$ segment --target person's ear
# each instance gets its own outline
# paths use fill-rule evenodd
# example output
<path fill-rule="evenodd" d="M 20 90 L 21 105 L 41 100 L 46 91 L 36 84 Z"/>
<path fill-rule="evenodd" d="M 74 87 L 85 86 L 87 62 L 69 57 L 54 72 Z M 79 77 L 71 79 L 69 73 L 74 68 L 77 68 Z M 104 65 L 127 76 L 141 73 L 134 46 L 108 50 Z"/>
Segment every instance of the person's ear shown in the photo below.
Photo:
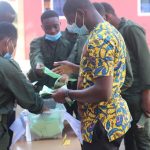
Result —
<path fill-rule="evenodd" d="M 41 25 L 42 30 L 45 31 L 45 29 L 43 25 Z"/>
<path fill-rule="evenodd" d="M 77 9 L 77 11 L 78 15 L 82 17 L 85 16 L 85 12 L 81 9 Z"/>
<path fill-rule="evenodd" d="M 0 41 L 0 55 L 2 55 L 6 53 L 7 51 L 7 42 L 6 38 L 1 40 Z"/>
<path fill-rule="evenodd" d="M 3 53 L 6 53 L 8 51 L 9 45 L 9 39 L 8 38 L 4 38 L 1 42 L 1 48 L 3 49 Z"/>
<path fill-rule="evenodd" d="M 101 16 L 103 17 L 103 19 L 107 21 L 106 19 L 106 15 Z"/>
<path fill-rule="evenodd" d="M 76 13 L 77 17 L 76 20 L 78 20 L 78 26 L 81 27 L 85 22 L 85 12 L 81 9 L 77 9 Z"/>
<path fill-rule="evenodd" d="M 84 11 L 81 9 L 77 9 L 77 15 L 79 20 L 80 18 L 80 21 L 83 21 L 83 17 L 85 20 L 85 11 Z"/>
<path fill-rule="evenodd" d="M 5 38 L 4 41 L 5 46 L 8 47 L 10 43 L 9 44 L 10 40 L 9 38 Z"/>
<path fill-rule="evenodd" d="M 107 20 L 110 24 L 111 20 L 111 14 L 105 14 L 106 22 Z"/>

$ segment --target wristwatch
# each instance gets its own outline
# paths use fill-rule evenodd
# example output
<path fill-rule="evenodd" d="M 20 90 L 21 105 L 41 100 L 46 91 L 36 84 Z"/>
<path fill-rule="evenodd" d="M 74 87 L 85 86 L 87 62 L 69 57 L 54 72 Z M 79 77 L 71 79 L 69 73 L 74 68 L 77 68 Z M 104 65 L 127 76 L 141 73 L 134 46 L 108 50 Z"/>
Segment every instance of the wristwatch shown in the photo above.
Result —
<path fill-rule="evenodd" d="M 66 90 L 65 95 L 65 99 L 67 103 L 71 106 L 74 102 L 74 100 L 70 97 L 69 92 L 69 90 Z"/>
<path fill-rule="evenodd" d="M 71 103 L 72 100 L 69 95 L 69 90 L 66 90 L 65 95 L 65 99 L 68 103 L 70 101 Z"/>

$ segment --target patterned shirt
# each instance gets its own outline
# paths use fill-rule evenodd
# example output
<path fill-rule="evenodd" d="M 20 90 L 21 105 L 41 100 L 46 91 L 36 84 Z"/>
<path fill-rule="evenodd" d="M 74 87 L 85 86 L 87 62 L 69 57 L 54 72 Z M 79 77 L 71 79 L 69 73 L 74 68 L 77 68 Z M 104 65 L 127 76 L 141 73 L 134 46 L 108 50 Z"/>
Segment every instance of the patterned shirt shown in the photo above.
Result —
<path fill-rule="evenodd" d="M 112 94 L 110 100 L 106 102 L 101 101 L 97 104 L 80 103 L 81 110 L 82 114 L 81 113 L 82 121 L 82 134 L 83 140 L 90 143 L 92 142 L 93 130 L 95 125 L 97 121 L 101 121 L 107 133 L 109 141 L 112 141 L 124 135 L 130 127 L 131 117 L 128 107 L 125 101 L 120 94 L 120 89 L 124 83 L 126 71 L 125 61 L 126 55 L 126 47 L 123 39 L 120 33 L 112 26 L 107 22 L 103 22 L 98 25 L 91 33 L 84 47 L 82 56 L 80 64 L 80 75 L 78 85 L 79 89 L 87 88 L 94 85 L 95 79 L 99 77 L 106 76 L 113 76 L 113 83 Z"/>

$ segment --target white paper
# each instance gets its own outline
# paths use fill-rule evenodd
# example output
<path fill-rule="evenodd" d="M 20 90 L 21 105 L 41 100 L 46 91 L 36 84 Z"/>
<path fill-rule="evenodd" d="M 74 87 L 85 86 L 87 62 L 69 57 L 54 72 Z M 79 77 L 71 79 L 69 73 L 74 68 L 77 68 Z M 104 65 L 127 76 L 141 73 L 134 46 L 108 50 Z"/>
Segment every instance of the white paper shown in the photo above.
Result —
<path fill-rule="evenodd" d="M 39 81 L 34 81 L 36 82 L 32 82 L 32 84 L 33 86 L 37 84 L 36 83 Z"/>
<path fill-rule="evenodd" d="M 14 122 L 10 127 L 10 128 L 13 132 L 14 133 L 13 136 L 12 142 L 12 146 L 24 135 L 25 131 L 25 126 L 24 126 L 22 121 L 20 117 L 18 118 L 14 121 Z"/>
<path fill-rule="evenodd" d="M 26 133 L 25 131 L 26 140 L 27 142 L 31 142 L 32 141 L 31 138 L 31 134 L 29 125 L 29 121 L 28 116 L 24 116 L 24 120 L 26 125 Z"/>
<path fill-rule="evenodd" d="M 66 83 L 65 85 L 60 88 L 62 89 L 66 89 L 67 90 L 68 89 Z"/>
<path fill-rule="evenodd" d="M 40 95 L 45 94 L 51 94 L 55 91 L 53 89 L 49 88 L 48 87 L 44 85 L 42 89 L 39 93 Z"/>
<path fill-rule="evenodd" d="M 67 120 L 71 127 L 75 133 L 81 144 L 83 144 L 83 141 L 81 131 L 81 122 L 76 119 L 69 114 L 70 113 L 65 112 L 64 116 L 64 120 Z"/>

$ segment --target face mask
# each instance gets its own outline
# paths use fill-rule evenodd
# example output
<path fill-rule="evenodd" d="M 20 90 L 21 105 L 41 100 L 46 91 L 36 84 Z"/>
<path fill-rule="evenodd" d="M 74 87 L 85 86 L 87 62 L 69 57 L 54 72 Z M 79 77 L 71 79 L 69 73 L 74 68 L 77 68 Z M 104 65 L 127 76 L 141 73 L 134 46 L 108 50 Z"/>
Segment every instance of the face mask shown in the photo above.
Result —
<path fill-rule="evenodd" d="M 12 54 L 11 54 L 8 52 L 2 57 L 8 60 L 12 59 Z"/>
<path fill-rule="evenodd" d="M 76 12 L 75 23 L 71 24 L 73 25 L 68 24 L 67 28 L 69 32 L 73 33 L 77 33 L 79 35 L 84 35 L 89 33 L 88 29 L 87 28 L 84 24 L 84 16 L 83 19 L 83 23 L 82 27 L 79 28 L 76 23 L 77 18 L 77 14 Z"/>
<path fill-rule="evenodd" d="M 62 35 L 61 32 L 59 32 L 55 35 L 46 34 L 45 36 L 45 39 L 53 42 L 58 40 Z"/>

